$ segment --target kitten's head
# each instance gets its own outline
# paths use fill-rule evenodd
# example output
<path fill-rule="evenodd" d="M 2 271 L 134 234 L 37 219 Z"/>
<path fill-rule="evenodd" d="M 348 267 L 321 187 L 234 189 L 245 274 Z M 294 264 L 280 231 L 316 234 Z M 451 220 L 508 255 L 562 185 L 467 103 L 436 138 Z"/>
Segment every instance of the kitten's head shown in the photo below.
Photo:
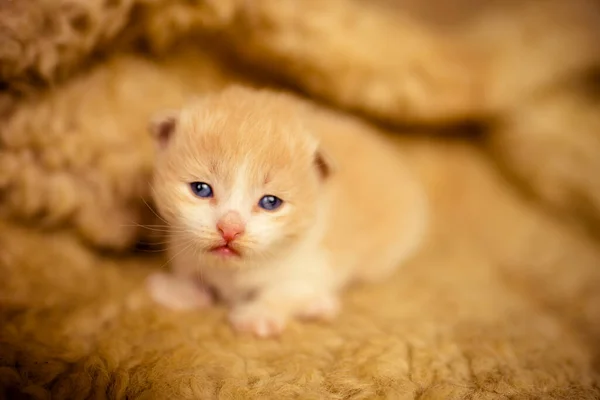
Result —
<path fill-rule="evenodd" d="M 286 95 L 234 86 L 217 93 L 208 95 L 179 110 L 157 117 L 150 126 L 159 146 L 153 186 L 156 204 L 163 217 L 170 223 L 181 249 L 189 244 L 200 257 L 214 265 L 228 266 L 260 262 L 295 245 L 317 222 L 319 209 L 322 205 L 325 182 L 332 172 L 330 159 L 320 150 L 317 140 L 306 131 L 296 105 Z"/>

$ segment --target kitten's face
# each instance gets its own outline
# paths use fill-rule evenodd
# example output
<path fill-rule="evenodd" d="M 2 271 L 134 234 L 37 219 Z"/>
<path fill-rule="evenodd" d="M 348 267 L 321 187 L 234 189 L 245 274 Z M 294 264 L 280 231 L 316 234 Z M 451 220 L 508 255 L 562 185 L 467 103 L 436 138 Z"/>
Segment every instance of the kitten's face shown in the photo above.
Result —
<path fill-rule="evenodd" d="M 267 259 L 288 248 L 299 240 L 315 222 L 321 196 L 324 174 L 316 148 L 316 143 L 287 112 L 257 99 L 236 97 L 234 102 L 222 95 L 215 95 L 183 110 L 170 120 L 163 120 L 163 141 L 157 161 L 154 187 L 156 204 L 163 216 L 172 226 L 178 249 L 190 244 L 200 257 L 208 257 L 216 265 L 234 265 Z"/>

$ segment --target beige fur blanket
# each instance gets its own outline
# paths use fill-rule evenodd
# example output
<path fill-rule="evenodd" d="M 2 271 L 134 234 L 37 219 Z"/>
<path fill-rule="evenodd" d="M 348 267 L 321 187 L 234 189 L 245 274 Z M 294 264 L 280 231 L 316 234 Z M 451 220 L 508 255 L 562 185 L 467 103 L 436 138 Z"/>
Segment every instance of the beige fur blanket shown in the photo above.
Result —
<path fill-rule="evenodd" d="M 390 0 L 0 0 L 0 358 L 0 398 L 114 399 L 221 398 L 399 399 L 600 398 L 600 104 L 598 100 L 600 68 L 600 4 L 591 0 L 558 1 Z M 264 341 L 235 336 L 223 319 L 222 308 L 184 315 L 156 308 L 144 292 L 143 277 L 167 261 L 154 246 L 139 247 L 157 239 L 141 226 L 151 218 L 147 183 L 154 150 L 145 126 L 151 113 L 179 104 L 194 94 L 218 89 L 232 82 L 274 86 L 298 92 L 323 105 L 359 115 L 389 131 L 390 145 L 401 148 L 425 183 L 433 203 L 433 228 L 423 251 L 388 282 L 347 292 L 344 314 L 332 324 L 293 324 L 281 339 Z"/>

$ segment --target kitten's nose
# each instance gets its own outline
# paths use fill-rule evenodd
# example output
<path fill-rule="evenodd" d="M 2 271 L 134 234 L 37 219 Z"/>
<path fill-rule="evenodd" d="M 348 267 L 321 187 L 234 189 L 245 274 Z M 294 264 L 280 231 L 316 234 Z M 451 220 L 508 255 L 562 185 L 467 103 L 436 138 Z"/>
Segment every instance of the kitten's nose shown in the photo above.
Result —
<path fill-rule="evenodd" d="M 221 235 L 226 242 L 230 242 L 234 240 L 239 234 L 243 233 L 244 229 L 242 225 L 230 225 L 218 224 L 217 226 L 221 234 Z"/>
<path fill-rule="evenodd" d="M 217 229 L 220 231 L 221 235 L 226 242 L 230 242 L 234 240 L 237 236 L 243 233 L 245 229 L 245 227 L 240 215 L 236 212 L 230 212 L 223 216 L 217 223 Z"/>

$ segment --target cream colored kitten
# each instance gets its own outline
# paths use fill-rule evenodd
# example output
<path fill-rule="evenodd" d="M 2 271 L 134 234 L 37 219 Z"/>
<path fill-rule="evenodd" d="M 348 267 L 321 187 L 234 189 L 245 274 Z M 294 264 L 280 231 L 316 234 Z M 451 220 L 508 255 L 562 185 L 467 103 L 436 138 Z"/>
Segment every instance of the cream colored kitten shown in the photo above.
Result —
<path fill-rule="evenodd" d="M 208 95 L 183 108 L 157 118 L 151 126 L 159 147 L 155 170 L 154 190 L 157 208 L 173 231 L 170 243 L 172 274 L 156 273 L 149 278 L 149 289 L 154 299 L 165 306 L 178 309 L 207 306 L 213 301 L 210 288 L 231 306 L 229 319 L 235 329 L 265 337 L 280 333 L 291 317 L 333 318 L 339 310 L 338 292 L 352 281 L 370 281 L 384 278 L 416 251 L 425 233 L 427 214 L 426 198 L 419 185 L 401 162 L 398 154 L 373 130 L 351 118 L 320 110 L 291 95 L 271 91 L 232 86 L 220 92 Z"/>

